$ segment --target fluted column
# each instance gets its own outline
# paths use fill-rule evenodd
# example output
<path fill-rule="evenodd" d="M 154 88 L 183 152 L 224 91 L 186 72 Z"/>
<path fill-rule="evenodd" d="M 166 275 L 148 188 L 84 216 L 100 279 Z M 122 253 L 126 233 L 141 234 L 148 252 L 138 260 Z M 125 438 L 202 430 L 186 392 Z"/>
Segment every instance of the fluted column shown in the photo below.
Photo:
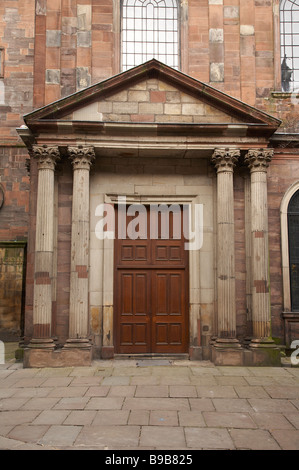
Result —
<path fill-rule="evenodd" d="M 88 320 L 88 312 L 89 284 L 88 280 L 89 264 L 89 239 L 90 235 L 89 218 L 89 184 L 90 168 L 95 156 L 93 147 L 88 147 L 78 146 L 78 147 L 68 147 L 69 156 L 73 166 L 73 190 L 72 213 L 71 256 L 70 302 L 69 321 L 69 338 L 65 345 L 66 348 L 90 348 L 90 344 L 88 340 L 89 329 Z"/>
<path fill-rule="evenodd" d="M 251 347 L 258 347 L 262 346 L 273 345 L 273 341 L 271 337 L 271 319 L 270 304 L 269 281 L 269 262 L 268 239 L 268 214 L 267 191 L 267 170 L 273 154 L 273 150 L 269 149 L 250 149 L 246 155 L 245 160 L 250 169 L 251 175 L 251 246 L 252 265 L 251 269 L 252 309 L 252 320 L 253 338 L 250 344 Z"/>
<path fill-rule="evenodd" d="M 57 146 L 34 146 L 32 154 L 37 161 L 38 165 L 38 178 L 37 201 L 36 224 L 35 259 L 34 288 L 33 319 L 33 337 L 29 346 L 32 348 L 37 348 L 54 349 L 54 343 L 51 337 L 52 307 L 52 289 L 53 267 L 54 237 L 54 172 L 56 163 L 59 158 L 59 150 Z"/>
<path fill-rule="evenodd" d="M 217 281 L 218 303 L 218 328 L 217 339 L 215 345 L 216 348 L 240 348 L 240 344 L 236 337 L 235 273 L 234 212 L 233 177 L 233 170 L 240 155 L 240 151 L 236 149 L 221 149 L 215 149 L 212 160 L 217 170 Z"/>

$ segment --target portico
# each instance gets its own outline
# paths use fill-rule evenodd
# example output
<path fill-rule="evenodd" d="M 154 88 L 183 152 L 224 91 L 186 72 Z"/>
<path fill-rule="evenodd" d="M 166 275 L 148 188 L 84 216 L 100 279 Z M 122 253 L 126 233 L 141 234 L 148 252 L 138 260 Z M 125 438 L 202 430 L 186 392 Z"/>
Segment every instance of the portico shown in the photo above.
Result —
<path fill-rule="evenodd" d="M 32 218 L 31 233 L 36 243 L 31 242 L 29 259 L 34 261 L 33 283 L 28 285 L 25 366 L 29 367 L 89 364 L 94 357 L 111 358 L 123 351 L 118 342 L 120 324 L 125 332 L 121 341 L 132 344 L 131 354 L 140 354 L 137 345 L 154 336 L 166 354 L 173 354 L 183 337 L 186 345 L 176 349 L 193 360 L 210 359 L 217 364 L 278 364 L 279 356 L 271 337 L 271 314 L 269 306 L 267 195 L 267 167 L 271 161 L 272 151 L 269 147 L 269 139 L 279 125 L 280 121 L 184 74 L 153 60 L 24 116 L 27 127 L 18 130 L 31 156 L 31 185 L 38 188 L 36 199 L 32 190 L 32 207 L 36 208 Z M 127 203 L 149 207 L 154 204 L 188 206 L 191 225 L 197 205 L 201 205 L 203 242 L 199 249 L 180 252 L 173 240 L 160 244 L 133 242 L 120 257 L 116 256 L 116 242 L 113 237 L 99 236 L 98 229 L 102 216 L 97 208 L 104 203 L 115 208 L 120 196 L 126 198 Z M 240 329 L 240 309 L 236 301 L 236 282 L 243 283 L 246 276 L 250 276 L 252 303 L 252 332 L 246 323 Z M 250 217 L 244 225 L 244 249 L 236 245 L 236 204 L 246 204 Z M 236 179 L 248 181 L 246 196 L 239 203 L 234 193 Z M 238 271 L 241 262 L 243 270 L 250 251 L 252 267 L 242 280 Z M 244 345 L 244 330 L 252 335 L 249 347 Z M 144 347 L 147 354 L 156 354 L 149 340 Z M 119 315 L 125 315 L 125 320 L 119 324 Z M 241 304 L 246 308 L 245 294 Z"/>

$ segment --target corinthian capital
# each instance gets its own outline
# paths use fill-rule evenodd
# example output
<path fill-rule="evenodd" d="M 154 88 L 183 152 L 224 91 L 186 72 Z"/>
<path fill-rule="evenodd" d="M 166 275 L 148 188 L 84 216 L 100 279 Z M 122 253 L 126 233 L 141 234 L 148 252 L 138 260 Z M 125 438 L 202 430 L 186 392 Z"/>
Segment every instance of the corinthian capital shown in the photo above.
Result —
<path fill-rule="evenodd" d="M 56 163 L 60 158 L 60 154 L 58 146 L 53 146 L 41 145 L 43 146 L 34 145 L 32 149 L 32 154 L 33 158 L 37 159 L 38 163 L 38 170 L 45 169 L 55 170 L 55 167 Z"/>
<path fill-rule="evenodd" d="M 273 150 L 271 149 L 265 149 L 261 148 L 263 149 L 250 149 L 246 155 L 245 157 L 245 161 L 246 162 L 252 173 L 254 171 L 259 171 L 266 172 L 273 155 Z"/>
<path fill-rule="evenodd" d="M 214 164 L 216 168 L 218 173 L 221 172 L 232 172 L 234 167 L 236 164 L 240 155 L 240 150 L 236 149 L 223 148 L 219 148 L 214 150 L 214 152 L 211 159 L 212 163 Z"/>
<path fill-rule="evenodd" d="M 75 147 L 68 147 L 68 151 L 69 157 L 72 163 L 73 167 L 74 170 L 79 169 L 83 169 L 90 170 L 90 168 L 95 158 L 95 154 L 94 147 L 86 147 L 79 145 L 81 146 Z"/>

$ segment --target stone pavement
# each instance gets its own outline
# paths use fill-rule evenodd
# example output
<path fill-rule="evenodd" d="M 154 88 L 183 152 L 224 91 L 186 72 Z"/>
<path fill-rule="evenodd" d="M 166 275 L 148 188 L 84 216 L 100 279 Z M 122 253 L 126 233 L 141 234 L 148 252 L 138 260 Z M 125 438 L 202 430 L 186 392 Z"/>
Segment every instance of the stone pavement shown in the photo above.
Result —
<path fill-rule="evenodd" d="M 0 366 L 0 449 L 27 450 L 55 449 L 68 450 L 74 449 L 125 450 L 189 450 L 206 449 L 299 450 L 299 368 L 289 367 L 274 368 L 264 367 L 218 367 L 209 362 L 171 361 L 159 361 L 113 360 L 109 361 L 94 361 L 91 367 L 83 368 L 70 367 L 66 368 L 23 369 L 22 364 L 11 362 Z"/>

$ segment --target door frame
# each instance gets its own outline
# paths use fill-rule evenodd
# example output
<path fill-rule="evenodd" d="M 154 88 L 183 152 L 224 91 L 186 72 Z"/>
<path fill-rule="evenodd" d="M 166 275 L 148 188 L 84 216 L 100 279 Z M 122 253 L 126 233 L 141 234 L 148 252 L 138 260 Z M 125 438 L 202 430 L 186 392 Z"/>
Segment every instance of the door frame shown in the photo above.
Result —
<path fill-rule="evenodd" d="M 114 239 L 108 238 L 103 238 L 103 292 L 102 329 L 102 358 L 114 358 L 115 334 L 115 284 Z M 188 281 L 189 287 L 188 291 L 189 301 L 189 329 L 188 333 L 189 341 L 189 356 L 201 358 L 200 307 L 200 250 L 197 251 L 189 251 L 189 277 Z M 128 204 L 135 204 L 140 203 L 145 205 L 156 204 L 170 204 L 189 205 L 191 214 L 193 214 L 195 205 L 202 203 L 199 194 L 177 195 L 173 196 L 134 194 L 125 195 Z M 105 193 L 102 201 L 111 205 L 117 204 L 121 195 L 113 193 Z"/>

